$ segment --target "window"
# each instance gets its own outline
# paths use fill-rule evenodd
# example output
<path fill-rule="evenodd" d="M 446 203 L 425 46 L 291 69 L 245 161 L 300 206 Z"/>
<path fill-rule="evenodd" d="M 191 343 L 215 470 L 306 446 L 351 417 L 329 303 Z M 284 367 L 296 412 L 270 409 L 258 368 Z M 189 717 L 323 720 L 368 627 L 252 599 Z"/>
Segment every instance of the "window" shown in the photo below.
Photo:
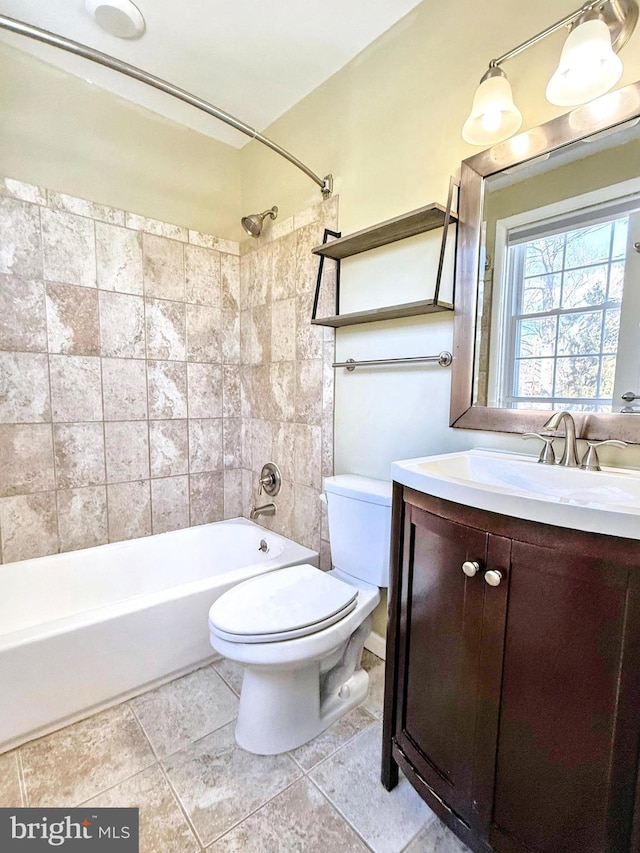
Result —
<path fill-rule="evenodd" d="M 501 406 L 522 409 L 565 409 L 575 411 L 612 412 L 630 217 L 640 206 L 639 200 L 635 198 L 602 205 L 570 214 L 513 228 L 506 233 L 506 308 L 507 334 L 504 344 L 499 394 Z"/>

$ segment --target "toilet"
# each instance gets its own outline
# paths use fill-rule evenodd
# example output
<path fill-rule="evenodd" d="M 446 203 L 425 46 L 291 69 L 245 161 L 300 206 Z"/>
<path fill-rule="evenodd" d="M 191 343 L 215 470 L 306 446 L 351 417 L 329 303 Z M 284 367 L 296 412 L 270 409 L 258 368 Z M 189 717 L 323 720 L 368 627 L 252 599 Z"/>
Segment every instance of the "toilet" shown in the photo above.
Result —
<path fill-rule="evenodd" d="M 369 678 L 360 665 L 363 647 L 371 628 L 371 614 L 380 600 L 379 588 L 388 586 L 391 509 L 391 482 L 354 475 L 338 475 L 324 479 L 333 569 L 327 573 L 307 564 L 283 568 L 240 583 L 216 600 L 209 611 L 210 643 L 217 652 L 245 667 L 236 730 L 236 743 L 249 752 L 266 755 L 289 751 L 312 739 L 348 711 L 366 700 Z"/>

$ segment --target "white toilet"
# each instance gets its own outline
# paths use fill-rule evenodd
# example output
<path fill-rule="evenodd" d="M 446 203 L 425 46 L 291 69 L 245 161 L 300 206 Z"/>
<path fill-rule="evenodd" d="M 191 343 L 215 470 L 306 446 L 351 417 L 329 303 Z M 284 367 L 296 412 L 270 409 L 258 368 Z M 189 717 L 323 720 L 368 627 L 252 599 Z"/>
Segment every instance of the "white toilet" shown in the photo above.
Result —
<path fill-rule="evenodd" d="M 242 582 L 218 598 L 209 611 L 210 643 L 216 651 L 245 667 L 235 739 L 242 748 L 257 754 L 276 754 L 293 749 L 310 740 L 345 713 L 364 701 L 368 692 L 368 675 L 360 666 L 363 645 L 370 631 L 370 615 L 380 600 L 379 588 L 388 585 L 391 508 L 391 483 L 355 475 L 339 475 L 323 480 L 327 503 L 333 569 L 326 573 L 307 564 L 282 569 Z"/>

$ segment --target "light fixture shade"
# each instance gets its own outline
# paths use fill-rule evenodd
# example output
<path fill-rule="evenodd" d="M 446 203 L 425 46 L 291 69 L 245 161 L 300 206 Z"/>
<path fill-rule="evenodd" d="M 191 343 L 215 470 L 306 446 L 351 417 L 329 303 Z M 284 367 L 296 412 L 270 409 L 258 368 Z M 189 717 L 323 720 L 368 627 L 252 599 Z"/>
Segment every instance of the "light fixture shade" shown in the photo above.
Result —
<path fill-rule="evenodd" d="M 609 91 L 621 77 L 623 68 L 621 61 L 612 48 L 610 31 L 605 22 L 598 19 L 585 21 L 575 28 L 569 35 L 564 45 L 558 67 L 547 85 L 546 96 L 549 102 L 561 106 L 572 106 L 585 103 Z"/>
<path fill-rule="evenodd" d="M 518 130 L 522 123 L 522 115 L 514 103 L 510 84 L 502 71 L 496 68 L 491 70 L 482 80 L 475 94 L 470 114 L 463 127 L 462 135 L 466 142 L 476 145 L 490 145 L 508 138 Z"/>

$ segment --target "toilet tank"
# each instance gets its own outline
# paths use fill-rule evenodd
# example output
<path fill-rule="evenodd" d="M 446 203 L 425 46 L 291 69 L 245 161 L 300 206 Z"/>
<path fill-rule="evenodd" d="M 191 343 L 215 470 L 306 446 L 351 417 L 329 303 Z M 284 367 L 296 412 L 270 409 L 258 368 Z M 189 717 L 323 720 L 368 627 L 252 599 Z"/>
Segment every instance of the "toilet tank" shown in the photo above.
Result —
<path fill-rule="evenodd" d="M 332 565 L 349 575 L 379 587 L 387 587 L 389 578 L 390 538 L 392 486 L 391 482 L 352 474 L 345 474 L 324 478 L 324 487 L 327 503 Z"/>

